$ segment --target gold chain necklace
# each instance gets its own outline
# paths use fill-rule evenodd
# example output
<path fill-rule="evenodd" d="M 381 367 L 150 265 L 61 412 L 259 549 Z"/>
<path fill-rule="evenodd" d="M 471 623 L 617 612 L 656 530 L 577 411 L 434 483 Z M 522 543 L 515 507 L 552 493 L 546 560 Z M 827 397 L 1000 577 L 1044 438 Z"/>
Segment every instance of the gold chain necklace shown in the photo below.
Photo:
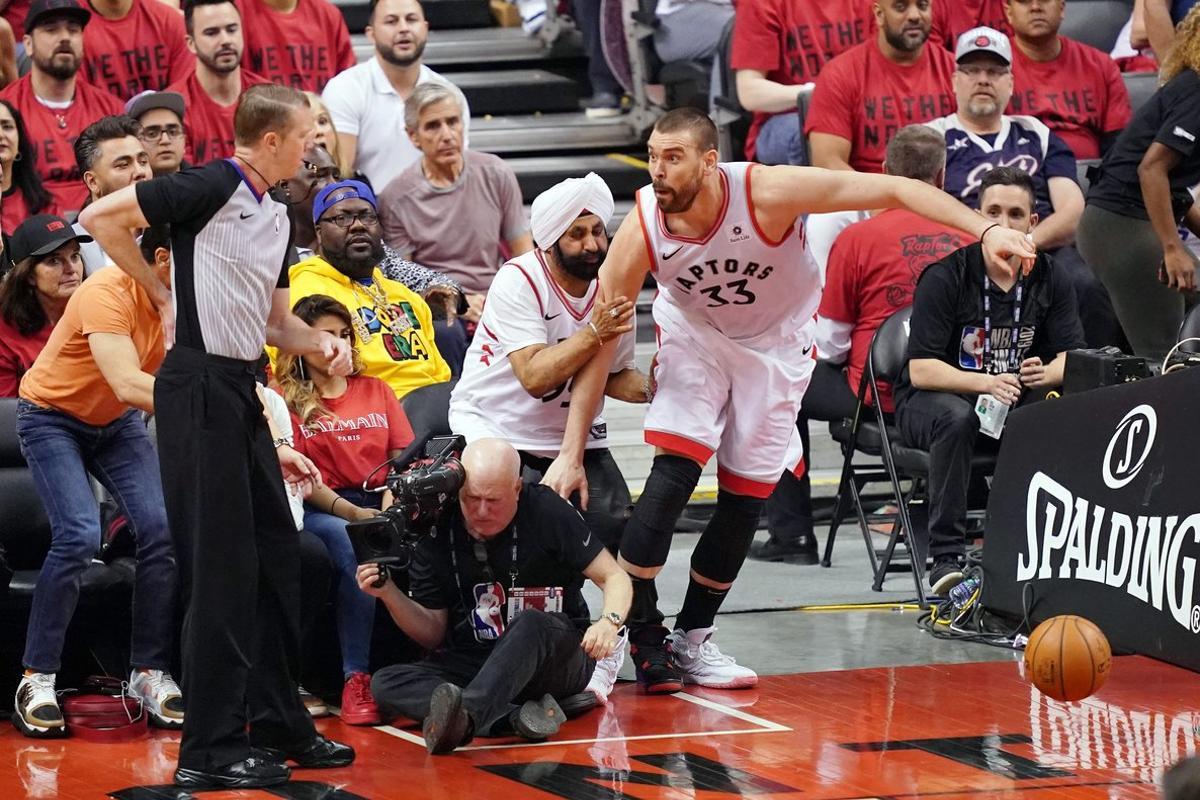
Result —
<path fill-rule="evenodd" d="M 372 274 L 371 283 L 365 284 L 352 278 L 351 285 L 357 299 L 361 289 L 366 295 L 367 304 L 372 307 L 381 330 L 385 327 L 395 333 L 400 333 L 412 326 L 406 315 L 402 313 L 393 319 L 388 299 L 376 276 Z M 373 336 L 359 313 L 352 313 L 352 327 L 362 343 L 366 344 L 372 342 Z"/>

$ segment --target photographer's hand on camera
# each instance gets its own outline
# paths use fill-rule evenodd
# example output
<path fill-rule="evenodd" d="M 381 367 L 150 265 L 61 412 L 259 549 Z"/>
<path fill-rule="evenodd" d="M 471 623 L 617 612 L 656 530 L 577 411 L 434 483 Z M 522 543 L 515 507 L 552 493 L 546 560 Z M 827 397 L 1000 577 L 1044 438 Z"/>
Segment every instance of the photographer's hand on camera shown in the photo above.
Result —
<path fill-rule="evenodd" d="M 355 577 L 359 587 L 362 591 L 381 600 L 395 623 L 406 635 L 423 648 L 433 650 L 441 646 L 446 637 L 448 617 L 446 609 L 429 609 L 410 598 L 389 578 L 387 568 L 377 564 L 362 564 L 357 567 Z M 375 586 L 381 578 L 385 579 L 381 586 Z"/>

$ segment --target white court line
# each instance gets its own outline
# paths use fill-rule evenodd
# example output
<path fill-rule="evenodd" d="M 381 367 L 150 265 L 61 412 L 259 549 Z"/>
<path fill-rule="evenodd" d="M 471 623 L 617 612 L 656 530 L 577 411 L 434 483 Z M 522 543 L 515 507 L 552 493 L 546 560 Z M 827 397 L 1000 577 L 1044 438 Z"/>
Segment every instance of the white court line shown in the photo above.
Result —
<path fill-rule="evenodd" d="M 704 698 L 680 692 L 670 696 L 757 725 L 759 729 L 683 732 L 588 739 L 558 740 L 490 745 L 480 745 L 457 748 L 456 752 L 576 745 L 610 742 L 623 742 L 683 738 L 698 736 L 718 736 L 778 732 L 789 732 L 793 729 Z M 385 724 L 375 729 L 417 745 L 425 746 L 424 737 Z"/>

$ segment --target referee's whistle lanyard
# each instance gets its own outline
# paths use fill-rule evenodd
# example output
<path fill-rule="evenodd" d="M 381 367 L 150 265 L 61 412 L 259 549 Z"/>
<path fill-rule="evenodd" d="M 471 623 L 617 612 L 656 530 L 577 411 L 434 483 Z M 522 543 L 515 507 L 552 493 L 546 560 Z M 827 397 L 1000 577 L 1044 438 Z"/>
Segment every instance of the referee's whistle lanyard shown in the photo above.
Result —
<path fill-rule="evenodd" d="M 1019 336 L 1023 300 L 1024 274 L 1017 279 L 1013 309 L 1013 322 L 1007 356 L 1007 372 L 1020 372 L 1020 359 L 1017 345 Z M 991 336 L 992 327 L 990 289 L 992 284 L 986 273 L 983 278 L 983 305 L 984 315 L 983 368 L 985 374 L 993 374 L 992 366 L 993 358 Z"/>
<path fill-rule="evenodd" d="M 473 540 L 468 536 L 468 540 L 472 546 L 475 558 L 482 571 L 487 582 L 494 583 L 495 578 L 488 559 L 486 545 L 483 541 Z M 512 529 L 511 560 L 509 571 L 510 584 L 509 588 L 515 588 L 516 581 L 519 574 L 518 565 L 518 529 L 514 522 Z M 468 597 L 464 590 L 461 579 L 456 551 L 455 542 L 454 525 L 450 529 L 450 554 L 457 587 L 461 597 Z"/>

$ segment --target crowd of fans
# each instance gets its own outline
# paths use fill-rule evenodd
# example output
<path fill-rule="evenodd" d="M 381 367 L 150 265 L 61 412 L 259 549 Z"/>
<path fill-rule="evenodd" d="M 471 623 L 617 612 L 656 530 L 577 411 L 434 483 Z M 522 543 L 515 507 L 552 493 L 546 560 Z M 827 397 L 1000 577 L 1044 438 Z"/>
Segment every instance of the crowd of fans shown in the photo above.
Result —
<path fill-rule="evenodd" d="M 145 387 L 162 355 L 162 338 L 139 293 L 74 218 L 82 208 L 126 186 L 233 155 L 238 98 L 251 86 L 278 82 L 306 92 L 317 127 L 298 174 L 277 188 L 288 204 L 293 236 L 289 284 L 294 311 L 305 323 L 353 343 L 354 373 L 339 377 L 321 359 L 273 353 L 265 398 L 278 444 L 305 454 L 325 478 L 296 508 L 297 527 L 315 535 L 332 566 L 344 678 L 343 719 L 352 724 L 379 723 L 368 667 L 376 596 L 396 615 L 405 601 L 386 590 L 367 591 L 345 526 L 391 504 L 378 467 L 414 438 L 399 401 L 415 390 L 460 377 L 451 414 L 473 438 L 509 437 L 526 469 L 542 473 L 556 452 L 567 410 L 549 433 L 502 415 L 543 413 L 597 346 L 619 335 L 627 345 L 607 392 L 631 403 L 650 399 L 652 379 L 632 364 L 632 300 L 595 297 L 594 277 L 605 252 L 612 197 L 596 175 L 568 191 L 594 198 L 558 227 L 531 228 L 512 166 L 470 148 L 470 111 L 462 91 L 421 62 L 429 29 L 419 0 L 374 0 L 366 33 L 374 52 L 357 64 L 342 15 L 328 0 L 185 0 L 182 10 L 159 0 L 15 0 L 0 13 L 0 174 L 6 274 L 0 284 L 0 396 L 19 396 L 23 448 L 31 466 L 50 459 L 51 437 L 83 439 L 103 430 L 103 443 L 39 472 L 42 492 L 91 496 L 85 473 L 119 460 L 140 492 L 135 498 L 118 470 L 109 486 L 139 534 L 139 579 L 160 595 L 174 593 L 174 563 L 160 552 L 165 526 L 145 461 L 154 459 L 137 410 L 154 410 Z M 753 115 L 744 155 L 759 162 L 894 174 L 941 187 L 1001 226 L 1027 232 L 1041 253 L 1033 268 L 1003 276 L 961 234 L 906 211 L 810 215 L 805 230 L 826 284 L 817 322 L 818 363 L 798 424 L 851 417 L 871 336 L 891 312 L 913 305 L 909 368 L 881 403 L 908 443 L 931 451 L 931 587 L 941 593 L 960 579 L 969 472 L 980 429 L 971 398 L 988 394 L 1007 407 L 1033 401 L 1060 382 L 1067 349 L 1113 345 L 1158 358 L 1171 346 L 1196 278 L 1179 226 L 1200 232 L 1189 191 L 1200 179 L 1194 144 L 1200 129 L 1200 11 L 1183 20 L 1172 49 L 1169 29 L 1188 4 L 1144 0 L 1130 24 L 1135 50 L 1162 56 L 1164 88 L 1136 115 L 1113 57 L 1060 35 L 1066 0 L 741 0 L 735 8 L 718 0 L 660 1 L 656 44 L 666 56 L 711 58 L 722 23 L 735 14 L 731 56 L 741 102 Z M 52 516 L 54 543 L 35 601 L 24 665 L 30 676 L 54 674 L 82 569 L 99 537 L 96 509 L 80 500 L 69 519 Z M 816 562 L 808 478 L 788 472 L 767 505 L 771 536 L 754 558 Z M 178 716 L 179 691 L 167 672 L 167 633 L 135 620 L 134 683 L 168 724 Z M 598 419 L 587 463 L 617 517 L 629 499 Z M 146 258 L 168 273 L 169 236 L 152 228 L 142 238 Z M 619 88 L 596 68 L 593 107 L 620 111 Z M 495 362 L 521 396 L 491 407 Z M 391 711 L 412 706 L 395 671 L 385 681 Z M 1102 160 L 1087 201 L 1078 183 L 1078 161 Z M 568 314 L 548 337 L 552 294 Z M 812 91 L 802 128 L 797 97 Z M 594 548 L 572 555 L 579 566 L 598 556 Z M 112 390 L 80 398 L 99 379 Z M 537 307 L 521 295 L 533 285 Z"/>

